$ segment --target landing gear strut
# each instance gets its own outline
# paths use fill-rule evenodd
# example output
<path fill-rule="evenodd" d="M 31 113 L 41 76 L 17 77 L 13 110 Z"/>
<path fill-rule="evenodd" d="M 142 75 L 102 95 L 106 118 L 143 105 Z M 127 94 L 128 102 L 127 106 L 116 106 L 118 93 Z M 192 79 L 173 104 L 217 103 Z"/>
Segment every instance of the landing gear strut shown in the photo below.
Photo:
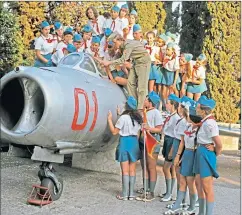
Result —
<path fill-rule="evenodd" d="M 40 164 L 40 169 L 38 173 L 38 176 L 41 182 L 41 186 L 49 188 L 49 191 L 51 195 L 52 200 L 54 201 L 59 199 L 62 193 L 63 189 L 63 181 L 61 178 L 57 178 L 57 177 L 54 173 L 55 171 L 51 163 L 47 162 L 42 162 L 41 166 Z M 40 190 L 41 193 L 43 193 L 46 191 L 44 190 Z"/>

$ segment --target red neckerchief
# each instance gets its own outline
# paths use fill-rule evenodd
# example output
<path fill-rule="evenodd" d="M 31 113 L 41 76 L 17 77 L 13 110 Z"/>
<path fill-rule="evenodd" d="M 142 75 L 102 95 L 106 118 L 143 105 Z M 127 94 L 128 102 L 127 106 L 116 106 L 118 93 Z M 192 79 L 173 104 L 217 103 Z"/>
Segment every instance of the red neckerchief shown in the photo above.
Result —
<path fill-rule="evenodd" d="M 87 42 L 85 41 L 83 41 L 82 46 L 84 45 L 84 49 L 87 49 Z"/>
<path fill-rule="evenodd" d="M 193 128 L 192 131 L 185 130 L 184 132 L 187 136 L 191 137 L 192 134 L 196 133 L 196 132 L 198 128 L 197 126 L 194 130 Z M 190 126 L 186 129 L 188 129 L 192 126 L 190 124 Z"/>
<path fill-rule="evenodd" d="M 66 49 L 67 51 L 67 48 L 65 47 L 63 48 L 62 49 L 63 54 Z"/>
<path fill-rule="evenodd" d="M 115 28 L 115 20 L 113 20 L 111 25 L 110 28 L 113 32 Z M 113 25 L 113 30 L 112 28 Z"/>
<path fill-rule="evenodd" d="M 151 55 L 152 51 L 152 47 L 148 45 L 145 45 L 145 49 L 148 50 L 149 50 L 149 54 Z"/>
<path fill-rule="evenodd" d="M 177 113 L 175 112 L 173 113 L 165 119 L 165 121 L 163 125 L 164 128 L 165 126 L 165 124 L 168 123 L 171 117 Z"/>
<path fill-rule="evenodd" d="M 163 68 L 169 61 L 173 61 L 171 60 L 175 59 L 176 55 L 174 54 L 173 54 L 171 59 L 165 57 L 163 60 Z"/>
<path fill-rule="evenodd" d="M 51 38 L 53 39 L 49 38 L 45 38 L 42 34 L 41 36 L 47 43 L 51 43 L 55 41 L 57 39 Z M 48 34 L 48 36 L 49 36 L 49 35 Z"/>
<path fill-rule="evenodd" d="M 104 51 L 106 51 L 108 47 L 108 39 L 106 37 L 105 42 Z"/>
<path fill-rule="evenodd" d="M 96 23 L 97 26 L 97 31 L 99 35 L 100 33 L 98 23 L 97 21 L 99 20 L 95 19 L 91 21 L 93 25 L 93 30 Z"/>
<path fill-rule="evenodd" d="M 164 56 L 162 51 L 160 47 L 159 58 L 160 62 L 164 62 L 163 61 Z"/>
<path fill-rule="evenodd" d="M 94 53 L 94 57 L 98 57 L 99 56 L 98 51 L 99 53 L 99 50 L 95 51 L 91 48 L 93 47 L 90 47 L 90 50 Z"/>

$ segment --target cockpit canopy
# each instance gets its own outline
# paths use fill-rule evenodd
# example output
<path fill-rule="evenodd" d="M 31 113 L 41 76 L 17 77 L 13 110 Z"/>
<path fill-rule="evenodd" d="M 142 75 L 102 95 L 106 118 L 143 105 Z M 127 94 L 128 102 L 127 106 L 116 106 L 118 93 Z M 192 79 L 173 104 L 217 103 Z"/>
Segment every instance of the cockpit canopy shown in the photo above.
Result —
<path fill-rule="evenodd" d="M 104 68 L 102 68 L 100 64 L 94 60 L 90 54 L 85 53 L 81 52 L 79 53 L 75 52 L 68 55 L 63 58 L 58 65 L 58 67 L 66 67 L 85 72 L 91 75 L 103 76 L 107 76 L 106 72 L 105 72 Z"/>

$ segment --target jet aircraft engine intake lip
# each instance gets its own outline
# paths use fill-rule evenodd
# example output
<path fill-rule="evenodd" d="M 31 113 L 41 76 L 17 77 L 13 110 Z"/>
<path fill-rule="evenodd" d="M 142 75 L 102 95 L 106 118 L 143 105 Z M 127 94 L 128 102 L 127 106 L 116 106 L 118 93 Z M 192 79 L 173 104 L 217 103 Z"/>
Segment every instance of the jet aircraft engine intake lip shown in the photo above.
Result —
<path fill-rule="evenodd" d="M 45 108 L 45 99 L 44 94 L 39 84 L 35 80 L 28 77 L 16 77 L 5 81 L 1 87 L 0 98 L 1 123 L 1 130 L 12 134 L 21 135 L 25 135 L 35 130 L 43 115 Z"/>

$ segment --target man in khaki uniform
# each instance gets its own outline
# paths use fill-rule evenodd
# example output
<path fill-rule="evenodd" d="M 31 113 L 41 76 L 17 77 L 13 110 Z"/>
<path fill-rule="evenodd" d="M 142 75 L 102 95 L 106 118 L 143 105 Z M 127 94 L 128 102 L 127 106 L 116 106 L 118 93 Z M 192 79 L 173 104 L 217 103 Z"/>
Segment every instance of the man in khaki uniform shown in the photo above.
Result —
<path fill-rule="evenodd" d="M 129 95 L 135 97 L 138 101 L 138 109 L 143 109 L 144 101 L 148 93 L 148 82 L 151 64 L 151 60 L 149 55 L 144 46 L 140 41 L 132 40 L 128 40 L 124 41 L 123 37 L 117 34 L 110 35 L 110 39 L 114 42 L 116 48 L 123 50 L 121 58 L 111 61 L 101 61 L 104 66 L 124 64 L 130 60 L 132 60 L 133 66 L 130 70 L 128 77 L 128 82 L 127 87 Z"/>

